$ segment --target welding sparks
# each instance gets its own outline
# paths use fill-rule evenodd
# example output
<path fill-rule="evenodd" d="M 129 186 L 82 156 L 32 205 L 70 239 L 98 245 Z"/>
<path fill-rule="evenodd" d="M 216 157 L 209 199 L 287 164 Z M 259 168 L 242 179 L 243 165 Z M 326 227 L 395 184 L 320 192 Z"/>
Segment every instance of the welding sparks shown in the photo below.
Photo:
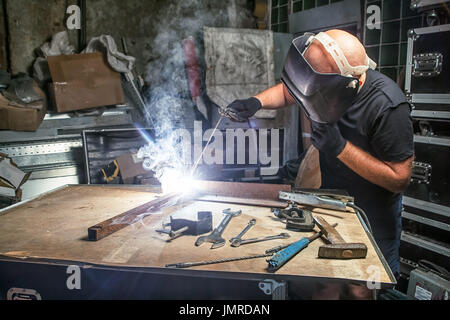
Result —
<path fill-rule="evenodd" d="M 140 132 L 146 140 L 147 144 L 138 150 L 137 157 L 142 160 L 144 169 L 154 172 L 154 175 L 160 183 L 162 188 L 163 194 L 176 193 L 187 194 L 195 189 L 196 180 L 192 174 L 192 170 L 190 170 L 190 165 L 183 156 L 180 144 L 175 135 L 169 135 L 166 137 L 158 139 L 152 139 L 145 130 L 139 129 Z"/>

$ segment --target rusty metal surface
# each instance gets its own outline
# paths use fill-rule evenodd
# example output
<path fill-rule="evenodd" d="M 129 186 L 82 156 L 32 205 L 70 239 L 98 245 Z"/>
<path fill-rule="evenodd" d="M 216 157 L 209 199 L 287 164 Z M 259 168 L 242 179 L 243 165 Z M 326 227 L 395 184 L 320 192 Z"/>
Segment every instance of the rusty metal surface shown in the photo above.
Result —
<path fill-rule="evenodd" d="M 97 241 L 134 223 L 141 221 L 144 216 L 150 212 L 157 211 L 165 207 L 175 204 L 181 197 L 181 195 L 177 193 L 173 193 L 162 196 L 114 217 L 99 223 L 93 226 L 88 228 L 88 239 L 91 241 Z"/>
<path fill-rule="evenodd" d="M 235 204 L 251 205 L 255 206 L 275 208 L 280 208 L 284 209 L 289 205 L 285 202 L 272 200 L 263 199 L 249 198 L 234 197 L 230 197 L 215 195 L 207 195 L 196 198 L 196 200 L 214 202 L 228 203 Z"/>
<path fill-rule="evenodd" d="M 206 181 L 205 181 L 198 181 L 196 188 L 199 192 L 209 196 L 219 196 L 241 198 L 248 198 L 270 200 L 279 202 L 278 195 L 280 191 L 284 191 L 288 192 L 292 189 L 290 185 L 274 184 L 247 183 L 239 182 Z"/>
<path fill-rule="evenodd" d="M 279 191 L 288 191 L 292 188 L 288 185 L 265 184 L 243 183 L 212 181 L 197 181 L 196 186 L 196 192 L 207 197 L 205 200 L 211 201 L 212 197 L 217 202 L 237 203 L 250 205 L 269 206 L 284 206 L 282 202 L 277 201 Z M 153 200 L 93 226 L 88 229 L 88 238 L 92 241 L 97 241 L 136 222 L 140 221 L 144 214 L 177 203 L 183 196 L 177 193 L 172 193 Z"/>

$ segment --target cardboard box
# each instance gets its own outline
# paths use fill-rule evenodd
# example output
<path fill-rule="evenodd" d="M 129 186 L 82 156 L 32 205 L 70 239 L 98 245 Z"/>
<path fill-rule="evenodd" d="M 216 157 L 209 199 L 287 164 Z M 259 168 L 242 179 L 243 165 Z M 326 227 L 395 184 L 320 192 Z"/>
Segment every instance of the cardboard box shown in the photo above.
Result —
<path fill-rule="evenodd" d="M 54 106 L 57 112 L 65 112 L 124 103 L 124 95 L 121 83 L 121 78 L 120 74 L 112 69 L 105 61 L 102 53 L 98 52 L 94 53 L 70 55 L 52 56 L 48 57 L 48 62 L 51 75 L 53 82 L 50 86 L 49 91 Z"/>
<path fill-rule="evenodd" d="M 0 197 L 15 198 L 16 202 L 21 200 L 22 192 L 20 188 L 29 178 L 31 174 L 31 172 L 26 173 L 20 170 L 15 162 L 6 154 L 0 153 Z"/>
<path fill-rule="evenodd" d="M 127 153 L 120 156 L 116 159 L 120 171 L 120 175 L 124 184 L 134 184 L 134 178 L 140 175 L 144 175 L 147 177 L 152 177 L 153 173 L 150 171 L 144 169 L 143 166 L 142 160 L 137 158 L 135 154 L 131 153 Z"/>
<path fill-rule="evenodd" d="M 25 131 L 36 131 L 39 127 L 45 117 L 47 104 L 45 94 L 35 85 L 35 90 L 44 100 L 25 105 L 19 104 L 9 100 L 0 94 L 0 129 L 4 130 Z"/>

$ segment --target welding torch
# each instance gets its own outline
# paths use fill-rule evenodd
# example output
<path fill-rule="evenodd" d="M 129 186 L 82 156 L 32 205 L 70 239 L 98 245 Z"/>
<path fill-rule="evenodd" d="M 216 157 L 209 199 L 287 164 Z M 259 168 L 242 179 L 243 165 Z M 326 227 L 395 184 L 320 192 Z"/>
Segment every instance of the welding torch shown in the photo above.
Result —
<path fill-rule="evenodd" d="M 191 171 L 191 177 L 194 177 L 195 173 L 204 153 L 209 145 L 212 139 L 220 124 L 224 118 L 228 118 L 234 121 L 238 122 L 242 122 L 242 120 L 229 108 L 223 108 L 218 105 L 214 103 L 212 104 L 217 107 L 220 117 L 208 140 L 200 155 L 194 164 L 194 165 Z M 251 128 L 252 127 L 250 121 L 250 119 L 247 119 L 249 127 Z"/>

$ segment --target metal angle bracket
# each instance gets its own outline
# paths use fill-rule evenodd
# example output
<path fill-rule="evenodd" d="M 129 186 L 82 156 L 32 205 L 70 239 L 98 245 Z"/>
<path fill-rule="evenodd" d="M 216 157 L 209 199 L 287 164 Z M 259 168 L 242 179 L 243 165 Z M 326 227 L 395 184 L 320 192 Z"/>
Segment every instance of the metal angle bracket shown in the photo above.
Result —
<path fill-rule="evenodd" d="M 276 281 L 271 279 L 266 279 L 261 282 L 259 282 L 258 287 L 267 295 L 272 295 L 272 299 L 275 300 L 286 300 L 287 292 L 287 283 L 283 281 L 279 282 Z"/>

